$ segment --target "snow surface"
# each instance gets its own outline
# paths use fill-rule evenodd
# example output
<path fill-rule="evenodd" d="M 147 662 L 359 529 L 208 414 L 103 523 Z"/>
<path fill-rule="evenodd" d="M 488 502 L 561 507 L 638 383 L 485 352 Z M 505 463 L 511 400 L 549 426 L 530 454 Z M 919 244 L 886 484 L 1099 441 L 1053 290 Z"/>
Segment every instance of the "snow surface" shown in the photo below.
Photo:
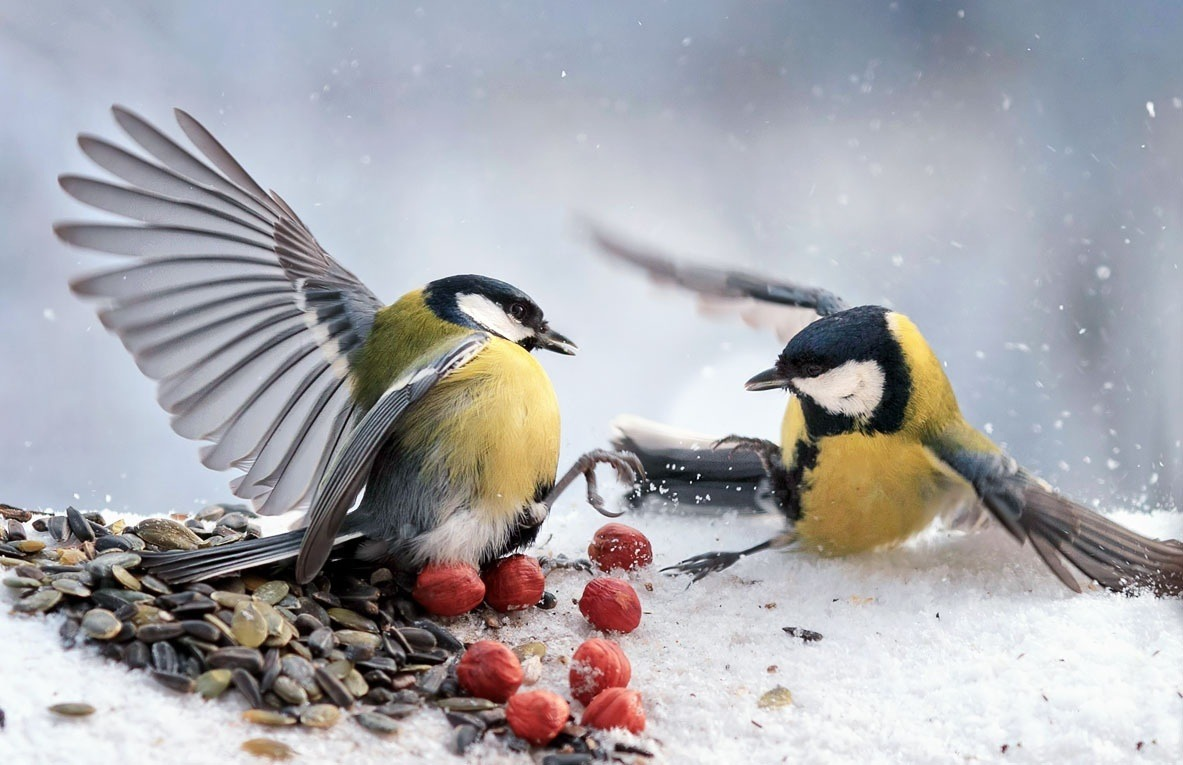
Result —
<path fill-rule="evenodd" d="M 643 736 L 624 738 L 656 752 L 655 762 L 1043 762 L 1178 762 L 1183 744 L 1183 603 L 1090 590 L 1074 596 L 1049 574 L 1030 549 L 1019 548 L 998 528 L 970 535 L 934 531 L 906 548 L 844 559 L 821 559 L 804 553 L 768 553 L 690 586 L 650 569 L 631 575 L 646 612 L 636 632 L 618 638 L 633 663 L 632 687 L 642 690 L 649 724 Z M 163 690 L 145 674 L 102 659 L 90 648 L 63 650 L 57 637 L 58 618 L 32 618 L 0 613 L 0 644 L 5 645 L 0 700 L 8 722 L 0 734 L 0 762 L 56 762 L 69 751 L 92 763 L 258 763 L 239 748 L 246 739 L 264 737 L 285 741 L 299 753 L 294 762 L 388 763 L 462 761 L 448 752 L 449 729 L 441 714 L 430 709 L 407 720 L 398 734 L 382 739 L 345 718 L 331 731 L 261 728 L 240 720 L 244 706 L 232 691 L 213 703 Z M 574 605 L 588 574 L 560 569 L 547 579 L 560 604 L 552 611 L 533 610 L 508 617 L 500 631 L 490 631 L 476 615 L 445 622 L 463 639 L 493 638 L 511 645 L 539 638 L 550 646 L 539 685 L 566 694 L 566 667 L 559 661 L 593 633 Z M 737 549 L 763 539 L 780 527 L 775 517 L 692 517 L 647 513 L 624 518 L 651 537 L 659 567 L 709 549 Z M 570 496 L 553 514 L 539 552 L 579 555 L 603 519 Z M 1183 536 L 1183 517 L 1164 512 L 1112 514 L 1115 519 L 1153 536 Z M 469 750 L 468 762 L 530 762 L 530 756 L 510 754 L 491 739 Z M 46 707 L 62 701 L 87 701 L 98 709 L 89 719 L 57 718 Z M 792 706 L 760 710 L 759 697 L 778 685 L 792 691 Z M 809 645 L 782 632 L 788 625 L 819 631 L 825 638 Z"/>

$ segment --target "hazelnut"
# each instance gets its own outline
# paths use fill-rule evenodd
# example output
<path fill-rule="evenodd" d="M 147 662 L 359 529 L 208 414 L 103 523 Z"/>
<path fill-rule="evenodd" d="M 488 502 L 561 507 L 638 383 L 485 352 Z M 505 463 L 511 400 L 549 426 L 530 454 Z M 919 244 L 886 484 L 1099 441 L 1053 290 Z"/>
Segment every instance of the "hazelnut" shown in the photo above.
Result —
<path fill-rule="evenodd" d="M 623 688 L 608 688 L 596 696 L 586 708 L 582 717 L 582 724 L 588 727 L 604 730 L 615 728 L 623 728 L 635 734 L 642 732 L 646 723 L 640 691 Z"/>
<path fill-rule="evenodd" d="M 490 607 L 500 612 L 507 612 L 525 609 L 537 604 L 542 597 L 545 587 L 545 578 L 540 565 L 535 558 L 520 553 L 499 560 L 484 573 L 483 578 L 485 585 L 485 600 Z"/>
<path fill-rule="evenodd" d="M 601 577 L 588 582 L 579 603 L 579 609 L 592 625 L 601 630 L 608 631 L 631 632 L 639 625 L 641 618 L 641 607 L 637 594 L 630 584 L 618 578 Z"/>
<path fill-rule="evenodd" d="M 456 676 L 460 686 L 471 695 L 502 704 L 515 693 L 523 682 L 523 669 L 518 659 L 508 647 L 495 641 L 478 641 L 470 646 L 456 666 Z"/>
<path fill-rule="evenodd" d="M 608 523 L 598 530 L 588 548 L 588 556 L 601 570 L 608 571 L 614 569 L 634 570 L 650 565 L 653 561 L 653 553 L 651 543 L 641 531 L 621 523 Z"/>
<path fill-rule="evenodd" d="M 567 723 L 569 716 L 569 706 L 567 701 L 553 692 L 545 690 L 535 690 L 511 696 L 505 710 L 509 726 L 517 736 L 537 746 L 545 745 L 555 738 Z"/>
<path fill-rule="evenodd" d="M 616 642 L 602 638 L 591 638 L 580 645 L 573 655 L 569 671 L 569 683 L 573 697 L 584 705 L 589 704 L 593 698 L 606 688 L 627 686 L 631 678 L 631 665 L 623 650 Z"/>
<path fill-rule="evenodd" d="M 464 563 L 427 564 L 419 574 L 412 595 L 413 599 L 431 613 L 440 616 L 453 616 L 465 613 L 477 607 L 484 600 L 485 586 L 474 566 Z"/>

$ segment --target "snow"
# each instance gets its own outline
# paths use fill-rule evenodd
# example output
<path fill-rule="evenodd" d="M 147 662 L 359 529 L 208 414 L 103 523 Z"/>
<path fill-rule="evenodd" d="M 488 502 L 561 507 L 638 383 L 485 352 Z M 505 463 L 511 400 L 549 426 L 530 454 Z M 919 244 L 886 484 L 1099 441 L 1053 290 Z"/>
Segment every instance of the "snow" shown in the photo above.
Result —
<path fill-rule="evenodd" d="M 617 638 L 633 663 L 632 686 L 643 692 L 649 725 L 642 736 L 624 738 L 656 753 L 655 762 L 937 762 L 1176 762 L 1183 747 L 1183 608 L 1177 600 L 1121 596 L 1097 590 L 1074 595 L 1059 584 L 1028 549 L 1019 548 L 998 528 L 967 535 L 934 531 L 905 548 L 843 559 L 823 559 L 804 553 L 765 553 L 692 585 L 655 570 L 707 549 L 739 549 L 778 531 L 776 518 L 731 515 L 711 518 L 649 512 L 621 519 L 643 530 L 653 542 L 657 566 L 629 576 L 645 606 L 640 628 Z M 462 761 L 447 751 L 448 727 L 441 714 L 430 709 L 411 718 L 390 738 L 379 738 L 346 719 L 329 731 L 260 728 L 240 720 L 244 706 L 232 692 L 212 703 L 164 690 L 146 676 L 98 657 L 93 648 L 63 650 L 57 637 L 58 620 L 0 614 L 0 644 L 6 646 L 0 700 L 8 725 L 0 734 L 0 761 L 41 762 L 47 752 L 87 752 L 87 762 L 257 763 L 239 747 L 246 739 L 264 737 L 285 741 L 299 753 L 296 762 L 347 761 L 351 764 Z M 447 622 L 464 640 L 498 639 L 510 645 L 540 638 L 550 646 L 539 685 L 567 695 L 565 658 L 592 632 L 574 605 L 589 574 L 561 569 L 547 577 L 559 607 L 510 615 L 496 632 L 475 615 Z M 552 515 L 539 553 L 580 555 L 603 519 L 571 494 Z M 1112 514 L 1115 519 L 1153 536 L 1183 536 L 1183 518 L 1164 512 Z M 531 762 L 491 740 L 470 750 L 468 762 Z M 87 701 L 98 709 L 89 719 L 56 718 L 46 708 L 61 701 Z M 792 706 L 761 710 L 757 700 L 778 685 L 792 692 Z M 820 631 L 824 639 L 810 644 L 785 634 L 784 626 Z"/>

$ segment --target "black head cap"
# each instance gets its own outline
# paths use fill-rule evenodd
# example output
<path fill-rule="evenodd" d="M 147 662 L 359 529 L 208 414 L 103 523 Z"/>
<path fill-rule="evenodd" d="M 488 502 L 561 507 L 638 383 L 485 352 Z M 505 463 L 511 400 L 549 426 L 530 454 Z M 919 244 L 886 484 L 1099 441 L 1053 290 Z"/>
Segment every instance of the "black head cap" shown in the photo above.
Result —
<path fill-rule="evenodd" d="M 429 308 L 442 319 L 464 327 L 491 332 L 531 350 L 541 348 L 571 355 L 577 348 L 571 341 L 549 328 L 541 308 L 525 293 L 511 284 L 485 276 L 467 274 L 447 277 L 429 283 L 424 289 L 424 299 Z"/>
<path fill-rule="evenodd" d="M 808 431 L 814 438 L 858 430 L 874 432 L 895 432 L 901 427 L 911 392 L 911 380 L 903 353 L 888 323 L 889 310 L 876 306 L 860 306 L 818 319 L 792 337 L 778 358 L 775 368 L 754 377 L 748 384 L 749 389 L 758 390 L 774 387 L 788 387 L 800 397 Z M 826 377 L 827 373 L 854 361 L 847 373 Z"/>

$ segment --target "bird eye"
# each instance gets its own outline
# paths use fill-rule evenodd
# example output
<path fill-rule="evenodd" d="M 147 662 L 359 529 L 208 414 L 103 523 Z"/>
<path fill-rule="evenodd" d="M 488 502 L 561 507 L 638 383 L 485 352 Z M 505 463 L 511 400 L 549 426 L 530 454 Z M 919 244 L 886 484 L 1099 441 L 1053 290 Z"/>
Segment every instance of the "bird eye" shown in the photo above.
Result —
<path fill-rule="evenodd" d="M 525 304 L 517 302 L 510 305 L 509 312 L 512 317 L 519 320 L 519 321 L 525 317 L 527 310 Z"/>
<path fill-rule="evenodd" d="M 815 377 L 823 373 L 826 370 L 822 364 L 814 362 L 815 363 L 808 363 L 802 366 L 801 371 L 804 377 Z"/>

